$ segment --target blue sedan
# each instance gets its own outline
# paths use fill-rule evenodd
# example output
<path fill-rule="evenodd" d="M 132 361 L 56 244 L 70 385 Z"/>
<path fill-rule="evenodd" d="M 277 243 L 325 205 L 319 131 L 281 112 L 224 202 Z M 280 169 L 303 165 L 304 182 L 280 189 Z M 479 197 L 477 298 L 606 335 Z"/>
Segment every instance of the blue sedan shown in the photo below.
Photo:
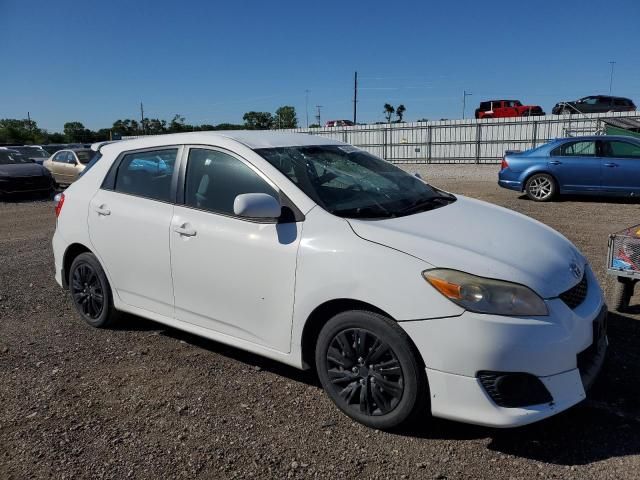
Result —
<path fill-rule="evenodd" d="M 519 153 L 507 153 L 502 162 L 498 183 L 501 187 L 526 193 L 529 198 L 535 201 L 548 201 L 560 194 L 579 194 L 629 196 L 640 195 L 640 139 L 623 136 L 585 136 L 559 139 L 533 149 Z"/>

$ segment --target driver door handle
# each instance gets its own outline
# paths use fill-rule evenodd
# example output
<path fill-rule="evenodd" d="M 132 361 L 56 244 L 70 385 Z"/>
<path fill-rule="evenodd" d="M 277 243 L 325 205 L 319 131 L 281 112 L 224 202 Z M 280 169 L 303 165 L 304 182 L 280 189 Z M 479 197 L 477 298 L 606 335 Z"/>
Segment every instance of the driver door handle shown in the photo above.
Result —
<path fill-rule="evenodd" d="M 187 237 L 191 237 L 196 236 L 197 232 L 195 229 L 191 228 L 186 224 L 181 225 L 174 228 L 174 232 L 178 233 L 179 235 Z"/>
<path fill-rule="evenodd" d="M 562 162 L 557 160 L 555 160 L 547 162 L 551 165 L 558 165 L 562 164 Z"/>
<path fill-rule="evenodd" d="M 105 205 L 101 205 L 96 207 L 95 206 L 95 211 L 99 214 L 97 215 L 107 216 L 111 214 L 111 212 L 109 209 L 105 208 Z"/>
<path fill-rule="evenodd" d="M 617 163 L 611 162 L 606 162 L 605 164 L 604 162 L 604 166 L 612 168 L 613 167 L 617 167 L 618 165 Z"/>

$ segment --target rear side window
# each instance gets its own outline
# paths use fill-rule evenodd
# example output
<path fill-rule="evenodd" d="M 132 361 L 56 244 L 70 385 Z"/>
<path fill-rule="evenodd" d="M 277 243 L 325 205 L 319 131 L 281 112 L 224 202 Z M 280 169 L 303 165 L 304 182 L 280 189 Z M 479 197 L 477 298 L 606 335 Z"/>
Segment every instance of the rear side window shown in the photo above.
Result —
<path fill-rule="evenodd" d="M 595 156 L 596 150 L 596 145 L 595 141 L 580 141 L 576 142 L 572 142 L 566 143 L 558 147 L 552 151 L 552 156 Z"/>
<path fill-rule="evenodd" d="M 220 151 L 194 148 L 190 150 L 187 164 L 185 190 L 185 202 L 187 206 L 227 215 L 235 215 L 233 205 L 237 195 L 249 193 L 266 193 L 277 199 L 279 195 L 268 183 L 249 167 L 239 160 Z"/>
<path fill-rule="evenodd" d="M 629 142 L 615 141 L 604 142 L 604 147 L 605 155 L 610 157 L 625 158 L 635 158 L 640 159 L 640 145 L 634 144 Z"/>
<path fill-rule="evenodd" d="M 62 163 L 67 163 L 68 153 L 69 152 L 60 152 L 56 153 L 52 160 L 55 162 Z"/>
<path fill-rule="evenodd" d="M 167 202 L 171 201 L 171 182 L 178 150 L 178 148 L 154 151 L 136 152 L 124 155 L 116 171 L 114 190 L 119 192 L 153 199 Z"/>
<path fill-rule="evenodd" d="M 482 111 L 487 111 L 491 109 L 491 103 L 489 102 L 481 102 L 480 105 L 479 109 Z"/>

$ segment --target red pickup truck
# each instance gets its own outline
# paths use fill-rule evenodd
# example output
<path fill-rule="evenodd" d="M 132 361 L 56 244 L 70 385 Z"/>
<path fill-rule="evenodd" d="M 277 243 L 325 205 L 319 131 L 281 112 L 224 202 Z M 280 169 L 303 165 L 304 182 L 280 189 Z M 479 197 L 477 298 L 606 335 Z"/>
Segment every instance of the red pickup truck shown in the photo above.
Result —
<path fill-rule="evenodd" d="M 479 108 L 475 110 L 475 118 L 479 119 L 486 118 L 522 117 L 523 116 L 536 116 L 545 115 L 545 113 L 540 106 L 524 105 L 518 100 L 493 100 L 481 102 Z"/>

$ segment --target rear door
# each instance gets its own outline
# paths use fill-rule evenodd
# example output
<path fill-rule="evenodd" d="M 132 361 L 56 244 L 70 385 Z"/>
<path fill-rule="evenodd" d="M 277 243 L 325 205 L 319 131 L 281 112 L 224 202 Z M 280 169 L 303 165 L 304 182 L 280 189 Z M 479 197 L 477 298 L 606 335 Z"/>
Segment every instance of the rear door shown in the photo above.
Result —
<path fill-rule="evenodd" d="M 564 143 L 552 151 L 548 163 L 551 172 L 558 182 L 561 192 L 599 192 L 601 188 L 601 159 L 599 155 L 598 146 L 596 140 L 578 140 Z"/>
<path fill-rule="evenodd" d="M 603 190 L 610 193 L 623 194 L 636 194 L 640 193 L 640 143 L 618 140 L 602 140 L 604 156 L 602 162 L 602 176 Z"/>
<path fill-rule="evenodd" d="M 173 318 L 173 288 L 171 276 L 169 241 L 169 230 L 174 208 L 176 181 L 174 166 L 181 146 L 167 147 L 125 152 L 116 160 L 100 188 L 90 202 L 88 215 L 90 237 L 97 255 L 108 272 L 114 288 L 122 301 L 131 306 Z"/>
<path fill-rule="evenodd" d="M 63 150 L 56 153 L 53 157 L 51 163 L 51 171 L 57 183 L 66 184 L 70 183 L 72 177 L 71 168 L 69 164 L 69 159 L 73 157 L 71 157 L 71 152 Z"/>

